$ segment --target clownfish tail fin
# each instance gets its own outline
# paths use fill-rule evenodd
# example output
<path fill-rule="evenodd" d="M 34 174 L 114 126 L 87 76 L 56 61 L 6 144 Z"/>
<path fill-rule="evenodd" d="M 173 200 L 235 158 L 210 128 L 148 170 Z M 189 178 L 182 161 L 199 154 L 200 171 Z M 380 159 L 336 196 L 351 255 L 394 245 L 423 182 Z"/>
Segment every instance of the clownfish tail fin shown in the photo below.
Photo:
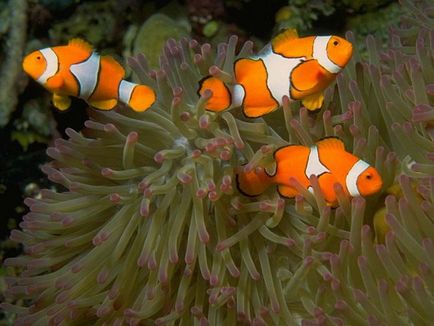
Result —
<path fill-rule="evenodd" d="M 252 197 L 257 196 L 261 194 L 270 186 L 272 182 L 272 178 L 269 176 L 267 174 L 263 168 L 258 168 L 254 170 L 247 172 L 244 171 L 244 167 L 240 167 L 236 175 L 236 182 L 238 190 L 244 195 Z"/>
<path fill-rule="evenodd" d="M 207 102 L 206 109 L 211 111 L 218 112 L 228 109 L 231 105 L 232 100 L 231 93 L 229 89 L 223 81 L 218 78 L 211 76 L 207 76 L 199 82 L 198 94 L 199 96 L 203 95 L 206 90 L 212 91 L 212 96 Z"/>
<path fill-rule="evenodd" d="M 119 92 L 119 100 L 124 103 L 131 107 L 135 112 L 141 112 L 146 110 L 156 101 L 156 96 L 154 90 L 148 86 L 134 83 L 122 80 L 119 85 L 118 94 Z"/>

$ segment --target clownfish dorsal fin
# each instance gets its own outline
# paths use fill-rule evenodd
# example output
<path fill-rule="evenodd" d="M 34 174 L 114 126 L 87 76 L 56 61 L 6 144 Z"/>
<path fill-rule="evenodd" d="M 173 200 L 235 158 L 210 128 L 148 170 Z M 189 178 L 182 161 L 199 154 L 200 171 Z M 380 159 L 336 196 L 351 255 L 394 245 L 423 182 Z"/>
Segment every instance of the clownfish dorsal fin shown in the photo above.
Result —
<path fill-rule="evenodd" d="M 318 141 L 317 144 L 319 150 L 324 149 L 332 150 L 345 151 L 345 147 L 343 141 L 340 139 L 336 137 L 327 137 Z"/>
<path fill-rule="evenodd" d="M 91 44 L 87 42 L 82 39 L 78 38 L 74 38 L 69 41 L 68 44 L 70 46 L 76 47 L 86 51 L 90 53 L 91 52 L 93 51 L 93 48 Z"/>
<path fill-rule="evenodd" d="M 281 44 L 286 42 L 289 40 L 296 39 L 298 38 L 298 34 L 296 30 L 297 29 L 288 29 L 280 33 L 273 38 L 272 43 L 273 48 L 277 47 Z"/>

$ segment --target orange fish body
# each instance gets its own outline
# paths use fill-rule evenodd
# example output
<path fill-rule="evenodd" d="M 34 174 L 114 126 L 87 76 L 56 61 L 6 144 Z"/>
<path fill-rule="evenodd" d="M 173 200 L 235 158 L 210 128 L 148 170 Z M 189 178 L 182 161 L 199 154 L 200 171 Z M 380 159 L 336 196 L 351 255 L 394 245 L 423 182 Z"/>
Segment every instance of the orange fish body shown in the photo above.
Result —
<path fill-rule="evenodd" d="M 292 100 L 301 100 L 304 106 L 310 110 L 318 109 L 322 105 L 323 99 L 323 90 L 335 79 L 337 75 L 350 59 L 352 54 L 352 45 L 346 40 L 336 36 L 314 36 L 299 38 L 294 30 L 288 30 L 276 36 L 256 57 L 238 59 L 234 65 L 234 73 L 235 85 L 226 85 L 218 78 L 210 76 L 200 82 L 198 93 L 202 94 L 206 89 L 210 89 L 214 94 L 207 103 L 207 109 L 213 111 L 222 111 L 233 107 L 242 106 L 245 115 L 252 118 L 261 116 L 278 108 L 282 103 L 282 97 L 287 96 Z"/>
<path fill-rule="evenodd" d="M 375 168 L 345 150 L 343 142 L 335 137 L 321 139 L 316 145 L 309 147 L 298 145 L 292 145 L 280 148 L 274 154 L 276 166 L 275 172 L 272 174 L 261 168 L 246 173 L 242 171 L 237 175 L 237 185 L 241 193 L 251 196 L 256 196 L 260 194 L 273 184 L 277 185 L 279 193 L 284 197 L 291 198 L 299 194 L 291 181 L 295 179 L 300 185 L 309 191 L 313 191 L 309 179 L 311 175 L 316 175 L 322 193 L 327 202 L 333 205 L 338 201 L 334 189 L 334 184 L 339 183 L 346 194 L 352 197 L 359 196 L 367 196 L 378 192 L 382 186 L 382 179 Z"/>
<path fill-rule="evenodd" d="M 60 110 L 66 110 L 70 105 L 71 101 L 69 96 L 75 96 L 85 100 L 94 107 L 104 110 L 110 110 L 117 104 L 118 100 L 128 105 L 135 111 L 143 111 L 149 108 L 155 101 L 155 93 L 150 87 L 133 83 L 123 79 L 125 74 L 123 67 L 114 59 L 109 56 L 99 56 L 86 41 L 78 39 L 73 39 L 67 45 L 37 50 L 26 56 L 23 62 L 23 70 L 53 94 L 53 104 Z"/>

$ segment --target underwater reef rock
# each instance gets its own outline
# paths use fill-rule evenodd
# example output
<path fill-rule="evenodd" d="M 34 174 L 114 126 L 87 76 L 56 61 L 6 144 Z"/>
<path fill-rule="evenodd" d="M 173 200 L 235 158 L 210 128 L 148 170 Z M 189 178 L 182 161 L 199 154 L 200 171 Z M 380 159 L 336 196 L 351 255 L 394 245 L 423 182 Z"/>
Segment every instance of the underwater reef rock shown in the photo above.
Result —
<path fill-rule="evenodd" d="M 0 69 L 0 127 L 4 126 L 8 123 L 10 114 L 14 111 L 17 103 L 18 89 L 18 78 L 21 73 L 21 62 L 26 40 L 26 36 L 27 16 L 26 17 L 27 4 L 27 0 L 10 0 L 7 5 L 2 10 L 0 26 L 0 36 L 3 44 L 2 53 L 0 57 L 1 64 Z M 1 35 L 8 31 L 7 36 Z M 9 15 L 3 15 L 4 12 L 9 13 Z"/>
<path fill-rule="evenodd" d="M 186 40 L 167 42 L 161 57 L 161 71 L 149 71 L 143 55 L 130 59 L 130 65 L 141 81 L 154 87 L 158 94 L 158 102 L 146 112 L 136 113 L 123 106 L 109 112 L 89 110 L 90 117 L 82 134 L 67 128 L 68 140 L 60 139 L 46 152 L 54 160 L 42 168 L 49 179 L 63 186 L 65 191 L 42 190 L 42 199 L 26 198 L 25 203 L 31 208 L 18 229 L 11 232 L 11 239 L 24 245 L 24 255 L 5 260 L 5 265 L 22 269 L 19 275 L 8 277 L 7 303 L 0 305 L 10 314 L 17 314 L 16 325 L 60 324 L 81 325 L 163 324 L 232 325 L 243 322 L 258 325 L 424 325 L 433 321 L 434 303 L 434 220 L 434 102 L 434 36 L 432 8 L 424 1 L 417 8 L 409 1 L 402 1 L 407 12 L 400 27 L 392 28 L 388 50 L 380 51 L 373 37 L 367 39 L 369 58 L 366 62 L 356 56 L 339 76 L 335 85 L 327 90 L 323 108 L 318 114 L 310 114 L 298 104 L 285 101 L 282 108 L 262 118 L 246 120 L 237 109 L 217 114 L 203 110 L 209 93 L 197 98 L 197 82 L 211 70 L 217 76 L 231 74 L 234 60 L 251 54 L 252 42 L 246 42 L 235 56 L 236 36 L 213 51 L 209 45 Z M 328 207 L 319 190 L 317 179 L 312 177 L 313 194 L 300 187 L 300 194 L 293 200 L 282 199 L 273 189 L 256 198 L 245 197 L 236 190 L 234 172 L 239 165 L 248 162 L 253 168 L 270 160 L 275 148 L 292 143 L 310 145 L 323 136 L 338 136 L 345 142 L 346 148 L 376 167 L 383 177 L 383 193 L 367 198 L 347 198 L 337 186 L 339 208 Z M 384 207 L 384 231 L 384 243 L 374 242 L 373 215 Z M 392 186 L 402 189 L 399 196 L 385 191 Z M 24 306 L 17 303 L 24 298 Z"/>

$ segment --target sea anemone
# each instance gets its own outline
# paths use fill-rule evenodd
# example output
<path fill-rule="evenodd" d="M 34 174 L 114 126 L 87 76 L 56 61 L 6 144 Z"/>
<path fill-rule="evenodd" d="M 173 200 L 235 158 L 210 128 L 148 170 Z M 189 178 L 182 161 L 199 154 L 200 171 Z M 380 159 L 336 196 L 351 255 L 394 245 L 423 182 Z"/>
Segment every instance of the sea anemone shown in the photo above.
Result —
<path fill-rule="evenodd" d="M 210 74 L 226 80 L 230 79 L 234 60 L 251 54 L 252 43 L 247 41 L 236 55 L 237 37 L 232 37 L 214 53 L 209 45 L 186 40 L 168 42 L 160 59 L 161 70 L 149 71 L 142 55 L 128 61 L 142 82 L 155 87 L 159 101 L 147 112 L 137 113 L 123 106 L 109 112 L 89 110 L 90 119 L 82 133 L 67 128 L 68 140 L 59 139 L 46 152 L 53 160 L 42 168 L 50 180 L 64 187 L 64 191 L 43 190 L 41 199 L 25 199 L 30 211 L 20 224 L 21 230 L 12 230 L 11 239 L 24 245 L 24 255 L 5 260 L 5 265 L 22 269 L 19 276 L 7 278 L 9 300 L 25 299 L 24 306 L 4 302 L 3 308 L 17 314 L 16 325 L 73 324 L 167 324 L 232 325 L 238 323 L 286 325 L 302 323 L 306 325 L 427 324 L 434 319 L 434 262 L 432 254 L 434 247 L 433 81 L 434 35 L 432 11 L 424 2 L 415 8 L 411 2 L 403 1 L 407 13 L 400 27 L 392 29 L 389 50 L 379 53 L 373 37 L 368 37 L 369 61 L 353 60 L 328 90 L 323 108 L 319 113 L 311 114 L 304 108 L 285 99 L 282 109 L 257 120 L 245 119 L 238 109 L 216 114 L 204 110 L 209 92 L 199 98 L 196 92 L 199 79 Z M 248 198 L 238 192 L 235 185 L 235 170 L 244 163 L 253 168 L 271 160 L 274 148 L 291 143 L 309 145 L 324 136 L 339 136 L 345 143 L 347 149 L 374 165 L 383 176 L 383 192 L 368 198 L 348 198 L 337 185 L 339 207 L 335 209 L 327 205 L 319 190 L 317 179 L 312 177 L 313 194 L 299 187 L 300 194 L 294 200 L 282 199 L 273 188 L 257 198 Z M 384 242 L 374 242 L 373 215 L 384 206 Z M 391 185 L 400 188 L 400 195 L 387 194 Z"/>

